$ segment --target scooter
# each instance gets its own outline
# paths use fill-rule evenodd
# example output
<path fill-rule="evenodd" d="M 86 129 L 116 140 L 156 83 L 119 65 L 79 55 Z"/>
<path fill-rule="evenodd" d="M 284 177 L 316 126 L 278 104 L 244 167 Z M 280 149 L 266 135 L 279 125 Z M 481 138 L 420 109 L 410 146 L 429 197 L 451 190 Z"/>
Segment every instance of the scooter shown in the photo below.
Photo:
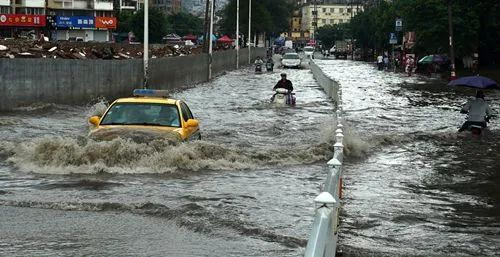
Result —
<path fill-rule="evenodd" d="M 267 62 L 266 65 L 266 69 L 268 72 L 272 72 L 273 70 L 274 63 L 270 62 Z"/>
<path fill-rule="evenodd" d="M 486 117 L 485 119 L 485 123 L 477 122 L 470 122 L 466 130 L 471 132 L 471 134 L 479 136 L 482 135 L 487 128 L 487 124 L 490 121 L 491 117 Z"/>
<path fill-rule="evenodd" d="M 256 64 L 255 69 L 255 73 L 262 73 L 262 64 Z"/>
<path fill-rule="evenodd" d="M 286 89 L 282 88 L 278 88 L 274 91 L 276 92 L 271 98 L 271 103 L 272 103 L 278 106 L 295 106 L 296 102 L 296 97 L 294 92 L 291 92 Z"/>

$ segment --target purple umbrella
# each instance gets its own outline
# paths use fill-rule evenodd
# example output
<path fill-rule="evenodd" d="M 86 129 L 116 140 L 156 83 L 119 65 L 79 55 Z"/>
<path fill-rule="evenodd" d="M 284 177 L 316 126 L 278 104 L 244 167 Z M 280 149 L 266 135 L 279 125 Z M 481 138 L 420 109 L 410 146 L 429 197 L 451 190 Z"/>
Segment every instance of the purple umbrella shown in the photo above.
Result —
<path fill-rule="evenodd" d="M 457 86 L 474 88 L 479 89 L 500 89 L 500 88 L 497 83 L 493 80 L 489 78 L 481 76 L 466 76 L 468 77 L 463 77 L 452 81 L 447 84 L 450 86 Z"/>

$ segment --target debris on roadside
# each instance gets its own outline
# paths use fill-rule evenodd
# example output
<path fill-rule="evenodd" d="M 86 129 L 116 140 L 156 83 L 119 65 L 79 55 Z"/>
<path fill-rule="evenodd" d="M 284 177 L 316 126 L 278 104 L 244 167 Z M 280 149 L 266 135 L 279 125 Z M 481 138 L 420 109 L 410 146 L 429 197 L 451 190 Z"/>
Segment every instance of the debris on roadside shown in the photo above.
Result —
<path fill-rule="evenodd" d="M 106 59 L 110 60 L 141 59 L 143 54 L 143 46 L 139 44 L 132 44 L 89 42 L 70 42 L 66 41 L 50 42 L 44 42 L 28 40 L 11 39 L 9 40 L 0 40 L 0 58 L 40 58 L 63 59 Z M 153 58 L 162 58 L 176 56 L 192 55 L 201 53 L 201 48 L 194 46 L 164 45 L 150 45 L 150 56 Z"/>

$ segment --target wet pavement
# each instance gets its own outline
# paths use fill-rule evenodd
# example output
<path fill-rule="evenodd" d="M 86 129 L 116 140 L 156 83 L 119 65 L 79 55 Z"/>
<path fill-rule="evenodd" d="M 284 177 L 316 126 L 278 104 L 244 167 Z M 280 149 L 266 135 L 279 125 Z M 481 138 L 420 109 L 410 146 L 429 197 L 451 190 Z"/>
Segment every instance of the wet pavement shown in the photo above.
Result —
<path fill-rule="evenodd" d="M 105 142 L 95 142 L 87 138 L 88 128 L 87 117 L 102 111 L 103 103 L 91 104 L 87 107 L 52 105 L 35 105 L 8 113 L 1 114 L 0 137 L 0 223 L 3 235 L 0 239 L 0 255 L 19 256 L 297 256 L 303 253 L 314 213 L 312 200 L 319 191 L 319 184 L 324 178 L 326 160 L 331 157 L 332 104 L 315 82 L 309 69 L 286 70 L 296 87 L 297 107 L 277 107 L 270 104 L 271 90 L 283 70 L 277 69 L 273 73 L 255 74 L 250 67 L 239 71 L 229 72 L 210 83 L 201 84 L 173 96 L 185 100 L 201 124 L 203 140 L 173 147 L 161 141 L 137 143 L 123 138 Z"/>
<path fill-rule="evenodd" d="M 342 83 L 345 114 L 348 130 L 352 133 L 351 137 L 361 139 L 370 149 L 364 152 L 364 157 L 348 159 L 345 171 L 345 196 L 340 237 L 340 248 L 346 256 L 498 256 L 500 252 L 500 181 L 500 133 L 498 119 L 491 121 L 488 133 L 478 138 L 468 133 L 456 134 L 457 129 L 464 121 L 464 115 L 459 113 L 461 106 L 469 97 L 474 95 L 475 91 L 448 87 L 444 81 L 422 77 L 408 77 L 403 74 L 376 71 L 372 65 L 359 62 L 333 60 L 317 62 L 331 77 Z M 500 94 L 492 91 L 487 93 L 487 99 L 494 110 L 499 110 Z"/>
<path fill-rule="evenodd" d="M 314 210 L 313 200 L 326 176 L 325 162 L 332 156 L 333 105 L 317 85 L 308 69 L 286 70 L 297 91 L 297 106 L 291 109 L 270 105 L 271 90 L 282 70 L 256 75 L 248 68 L 221 76 L 212 81 L 175 94 L 179 98 L 184 99 L 201 123 L 203 140 L 173 147 L 160 141 L 138 143 L 125 139 L 102 142 L 89 141 L 87 117 L 102 111 L 103 103 L 86 106 L 36 105 L 0 115 L 0 229 L 0 256 L 302 256 L 311 228 Z M 499 153 L 500 125 L 493 119 L 488 133 L 479 138 L 467 134 L 457 135 L 456 130 L 465 117 L 457 112 L 460 106 L 473 91 L 449 89 L 442 81 L 378 71 L 368 63 L 336 60 L 316 60 L 321 67 L 342 84 L 346 125 L 345 145 L 348 152 L 345 170 L 344 201 L 339 248 L 344 256 L 500 256 L 500 198 Z M 500 94 L 487 92 L 492 107 L 498 110 Z"/>

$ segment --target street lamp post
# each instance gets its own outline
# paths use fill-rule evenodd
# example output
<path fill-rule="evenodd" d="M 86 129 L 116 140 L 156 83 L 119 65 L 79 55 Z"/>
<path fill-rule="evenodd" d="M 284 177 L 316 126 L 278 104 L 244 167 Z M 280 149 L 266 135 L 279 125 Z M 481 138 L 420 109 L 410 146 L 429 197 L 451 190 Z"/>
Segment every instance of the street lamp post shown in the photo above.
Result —
<path fill-rule="evenodd" d="M 144 82 L 143 87 L 146 88 L 148 87 L 149 73 L 148 67 L 149 57 L 149 52 L 148 48 L 149 40 L 149 34 L 148 21 L 149 17 L 148 6 L 148 0 L 144 0 L 144 40 L 143 45 L 144 43 L 143 56 L 143 62 Z"/>
<path fill-rule="evenodd" d="M 251 64 L 251 1 L 253 0 L 249 0 L 249 12 L 248 29 L 248 64 Z"/>
<path fill-rule="evenodd" d="M 354 60 L 354 41 L 352 29 L 350 29 L 351 31 L 350 30 L 351 36 L 351 59 Z M 353 16 L 353 0 L 351 0 L 350 5 L 351 3 L 350 12 L 350 22 L 352 22 Z"/>
<path fill-rule="evenodd" d="M 454 48 L 453 45 L 453 33 L 452 14 L 452 10 L 451 6 L 452 0 L 448 0 L 448 17 L 449 35 L 450 55 L 451 66 L 451 70 L 450 79 L 452 80 L 456 79 L 455 66 Z"/>
<path fill-rule="evenodd" d="M 214 7 L 214 1 L 216 0 L 210 0 L 211 4 L 210 9 L 210 21 L 209 36 L 207 39 L 209 43 L 209 51 L 208 49 L 209 55 L 209 73 L 208 75 L 209 81 L 212 77 L 212 56 L 213 48 L 212 43 L 213 25 Z"/>
<path fill-rule="evenodd" d="M 241 0 L 237 0 L 236 17 L 236 47 L 235 45 L 236 51 L 236 69 L 240 68 L 239 67 L 239 11 L 240 5 L 239 7 L 240 1 Z"/>

